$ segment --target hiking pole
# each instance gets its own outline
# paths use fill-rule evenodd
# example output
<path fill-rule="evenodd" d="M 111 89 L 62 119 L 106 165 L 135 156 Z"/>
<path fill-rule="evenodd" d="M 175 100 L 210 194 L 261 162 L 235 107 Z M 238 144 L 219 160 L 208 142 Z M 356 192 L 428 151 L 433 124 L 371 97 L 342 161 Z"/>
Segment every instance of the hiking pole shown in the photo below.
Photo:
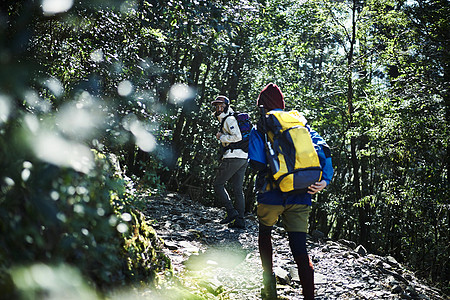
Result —
<path fill-rule="evenodd" d="M 266 155 L 270 170 L 271 170 L 273 175 L 274 174 L 279 170 L 279 165 L 277 156 L 274 151 L 270 142 L 268 139 L 267 130 L 267 118 L 265 108 L 261 105 L 259 106 L 263 125 L 264 127 L 264 131 L 263 129 L 264 134 Z"/>
<path fill-rule="evenodd" d="M 270 156 L 273 156 L 275 154 L 268 139 L 267 132 L 267 120 L 266 113 L 265 109 L 263 105 L 260 105 L 260 110 L 263 126 L 264 127 L 263 129 L 265 142 L 265 146 L 266 150 Z"/>

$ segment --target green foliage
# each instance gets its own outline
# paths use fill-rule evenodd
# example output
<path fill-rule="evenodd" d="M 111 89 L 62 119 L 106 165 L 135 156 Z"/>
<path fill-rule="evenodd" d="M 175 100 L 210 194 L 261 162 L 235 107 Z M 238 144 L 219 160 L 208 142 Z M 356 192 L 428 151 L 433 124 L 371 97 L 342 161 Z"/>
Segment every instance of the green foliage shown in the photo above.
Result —
<path fill-rule="evenodd" d="M 127 272 L 128 278 L 132 278 L 129 283 L 139 282 L 146 286 L 149 284 L 154 287 L 159 283 L 158 272 L 165 276 L 171 274 L 171 261 L 162 252 L 163 242 L 156 234 L 154 230 L 149 224 L 145 217 L 141 212 L 134 210 L 130 210 L 130 213 L 122 213 L 122 216 L 131 217 L 132 221 L 132 227 L 126 232 L 124 249 L 127 259 Z M 169 270 L 169 274 L 163 273 L 165 270 Z"/>
<path fill-rule="evenodd" d="M 54 265 L 49 265 L 41 263 L 36 263 L 26 267 L 14 267 L 11 271 L 12 279 L 18 289 L 14 297 L 16 299 L 38 299 L 44 296 L 48 298 L 64 298 L 71 297 L 80 299 L 95 300 L 102 298 L 87 284 L 79 270 L 73 267 L 64 264 Z M 12 299 L 11 294 L 2 289 L 2 297 L 5 299 Z"/>
<path fill-rule="evenodd" d="M 101 62 L 109 60 L 116 46 L 117 35 L 108 36 L 112 53 L 102 53 L 103 42 L 96 39 L 104 32 L 98 31 L 97 20 L 119 24 L 125 29 L 122 16 L 112 11 L 102 14 L 95 14 L 86 9 L 78 14 L 67 14 L 57 17 L 38 17 L 33 14 L 35 6 L 7 6 L 9 13 L 7 29 L 1 36 L 2 41 L 8 38 L 13 39 L 10 45 L 3 43 L 0 50 L 7 54 L 2 62 L 0 76 L 2 80 L 0 86 L 0 217 L 0 264 L 1 268 L 0 289 L 4 297 L 26 297 L 45 292 L 45 286 L 30 287 L 29 293 L 15 274 L 23 267 L 26 273 L 38 262 L 46 266 L 74 266 L 90 284 L 100 291 L 105 291 L 128 284 L 158 284 L 158 274 L 171 269 L 170 262 L 161 251 L 162 243 L 138 209 L 133 206 L 135 197 L 127 177 L 121 179 L 120 160 L 129 162 L 133 167 L 136 154 L 155 149 L 154 137 L 149 131 L 154 129 L 138 120 L 146 113 L 143 102 L 149 98 L 137 93 L 138 102 L 128 97 L 130 83 L 122 75 L 134 73 L 136 68 L 126 65 L 115 73 L 107 68 L 113 64 L 102 67 Z M 20 51 L 13 51 L 23 33 L 16 29 L 31 22 L 36 33 Z M 159 166 L 159 160 L 154 158 L 147 168 L 151 175 Z M 148 183 L 155 188 L 162 187 L 155 175 Z M 129 154 L 121 150 L 133 141 L 133 151 Z M 10 76 L 3 70 L 9 70 L 18 76 Z M 123 50 L 137 49 L 130 45 Z M 115 150 L 117 155 L 112 156 L 111 150 Z"/>
<path fill-rule="evenodd" d="M 332 147 L 335 174 L 332 184 L 316 200 L 310 229 L 320 229 L 334 237 L 368 241 L 365 246 L 372 251 L 396 256 L 401 261 L 408 262 L 425 276 L 446 284 L 445 275 L 450 269 L 446 258 L 437 263 L 431 252 L 439 253 L 439 259 L 448 254 L 448 248 L 439 242 L 448 239 L 442 220 L 447 220 L 448 204 L 448 128 L 446 117 L 448 110 L 448 94 L 443 86 L 448 86 L 448 56 L 438 49 L 444 40 L 443 31 L 448 26 L 441 22 L 443 16 L 440 12 L 448 10 L 449 5 L 422 1 L 410 6 L 400 1 L 378 1 L 358 2 L 355 7 L 356 37 L 351 65 L 345 66 L 350 54 L 352 2 L 308 1 L 302 4 L 267 0 L 266 19 L 261 19 L 259 25 L 263 28 L 256 45 L 261 63 L 259 76 L 265 81 L 274 81 L 282 87 L 288 107 L 302 110 L 312 125 Z M 357 185 L 362 195 L 357 196 L 354 183 L 355 169 L 352 158 L 356 160 L 356 173 L 360 176 Z M 440 221 L 425 216 L 437 211 L 442 211 Z M 351 152 L 352 139 L 354 143 L 355 155 Z M 442 25 L 436 28 L 430 23 Z M 436 69 L 443 71 L 437 75 Z"/>
<path fill-rule="evenodd" d="M 1 18 L 0 51 L 0 162 L 2 233 L 13 229 L 14 235 L 2 237 L 11 249 L 1 255 L 5 269 L 8 255 L 22 261 L 58 259 L 69 263 L 81 255 L 104 251 L 108 265 L 86 264 L 83 272 L 100 284 L 108 279 L 145 281 L 145 276 L 154 277 L 169 264 L 157 253 L 146 248 L 151 244 L 158 245 L 142 216 L 136 188 L 156 193 L 165 189 L 186 193 L 207 205 L 215 205 L 212 182 L 218 161 L 218 142 L 214 137 L 219 127 L 208 104 L 218 93 L 229 96 L 233 107 L 250 113 L 256 123 L 258 115 L 254 104 L 259 92 L 270 81 L 282 87 L 287 108 L 302 111 L 314 129 L 322 135 L 332 148 L 335 175 L 332 184 L 315 199 L 311 230 L 319 229 L 334 237 L 361 241 L 370 251 L 392 255 L 443 286 L 448 286 L 449 270 L 448 201 L 449 197 L 448 92 L 449 77 L 448 36 L 448 1 L 330 1 L 326 0 L 208 1 L 97 1 L 74 5 L 68 12 L 43 16 L 41 7 L 20 3 L 4 6 L 8 17 Z M 253 172 L 246 173 L 245 186 L 248 203 L 254 202 Z M 124 177 L 118 180 L 98 153 L 104 153 Z M 115 226 L 126 223 L 129 231 L 119 232 Z M 25 245 L 33 249 L 20 254 L 12 249 L 24 249 Z M 99 260 L 100 255 L 92 254 L 91 261 Z M 119 265 L 126 271 L 116 272 Z M 127 176 L 137 183 L 135 188 Z M 90 151 L 97 148 L 97 157 Z M 55 155 L 64 150 L 67 155 Z"/>
<path fill-rule="evenodd" d="M 13 267 L 37 262 L 73 264 L 100 289 L 107 289 L 119 285 L 136 282 L 148 282 L 154 284 L 156 279 L 156 273 L 170 268 L 170 263 L 160 250 L 162 246 L 154 231 L 143 217 L 129 202 L 134 202 L 126 192 L 125 181 L 116 178 L 106 159 L 97 154 L 94 170 L 85 175 L 68 168 L 63 168 L 36 160 L 30 154 L 22 156 L 21 148 L 16 148 L 10 143 L 6 143 L 4 139 L 14 135 L 5 129 L 0 141 L 8 147 L 3 148 L 5 157 L 7 153 L 19 153 L 14 160 L 2 161 L 2 193 L 0 199 L 2 262 L 3 272 Z M 31 159 L 24 162 L 23 156 Z M 129 213 L 125 215 L 124 206 Z M 8 125 L 16 123 L 12 120 Z"/>

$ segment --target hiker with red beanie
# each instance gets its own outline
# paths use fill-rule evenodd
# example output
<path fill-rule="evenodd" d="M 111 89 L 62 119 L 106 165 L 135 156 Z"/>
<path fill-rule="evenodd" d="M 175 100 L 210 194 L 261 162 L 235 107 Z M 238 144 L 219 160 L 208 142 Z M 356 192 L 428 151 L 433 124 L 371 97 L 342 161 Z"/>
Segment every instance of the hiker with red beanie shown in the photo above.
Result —
<path fill-rule="evenodd" d="M 267 129 L 264 122 L 266 115 L 262 115 L 257 125 L 250 133 L 249 150 L 248 154 L 250 165 L 253 169 L 257 170 L 258 174 L 255 185 L 257 192 L 257 215 L 259 223 L 258 244 L 263 270 L 263 280 L 262 299 L 277 299 L 276 284 L 276 278 L 273 271 L 271 232 L 280 217 L 283 225 L 288 235 L 289 245 L 297 267 L 304 299 L 314 299 L 314 277 L 313 266 L 308 254 L 306 246 L 306 233 L 308 229 L 308 220 L 311 209 L 311 201 L 312 195 L 324 189 L 331 181 L 333 174 L 333 169 L 331 161 L 331 152 L 328 146 L 320 136 L 306 124 L 306 126 L 314 144 L 318 146 L 316 150 L 322 169 L 322 175 L 321 180 L 314 183 L 303 191 L 296 193 L 282 192 L 278 187 L 274 185 L 266 154 L 265 137 L 267 137 Z M 266 112 L 284 110 L 285 104 L 283 94 L 277 85 L 270 83 L 261 91 L 257 100 L 258 107 L 263 107 Z"/>

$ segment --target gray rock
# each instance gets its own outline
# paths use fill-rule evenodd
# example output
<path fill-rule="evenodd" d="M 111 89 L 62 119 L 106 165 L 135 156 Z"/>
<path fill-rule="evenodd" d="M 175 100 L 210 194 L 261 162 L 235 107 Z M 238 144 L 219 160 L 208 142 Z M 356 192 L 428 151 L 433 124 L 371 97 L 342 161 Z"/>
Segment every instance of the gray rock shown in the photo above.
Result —
<path fill-rule="evenodd" d="M 170 250 L 177 250 L 178 248 L 177 244 L 173 242 L 165 240 L 164 242 L 164 246 Z"/>
<path fill-rule="evenodd" d="M 290 284 L 291 280 L 290 273 L 284 269 L 280 267 L 277 267 L 273 270 L 277 279 L 280 284 Z"/>
<path fill-rule="evenodd" d="M 415 289 L 414 287 L 409 285 L 408 287 L 407 285 L 406 292 L 413 298 L 418 298 L 419 296 L 419 295 Z"/>
<path fill-rule="evenodd" d="M 361 256 L 366 256 L 367 254 L 367 250 L 361 245 L 360 245 L 356 247 L 355 252 L 359 254 Z"/>
<path fill-rule="evenodd" d="M 403 292 L 403 290 L 400 285 L 394 285 L 392 288 L 392 292 L 396 293 L 394 294 L 399 294 Z"/>
<path fill-rule="evenodd" d="M 326 235 L 322 232 L 318 230 L 314 230 L 312 233 L 312 237 L 318 239 L 323 239 L 325 236 Z"/>
<path fill-rule="evenodd" d="M 211 221 L 212 220 L 202 217 L 199 219 L 199 223 L 202 224 L 210 223 Z"/>
<path fill-rule="evenodd" d="M 205 288 L 212 294 L 215 296 L 217 296 L 221 293 L 223 292 L 223 284 L 218 280 L 214 278 L 211 278 L 213 279 L 205 280 L 200 282 L 200 286 L 201 286 Z"/>
<path fill-rule="evenodd" d="M 391 256 L 387 256 L 385 259 L 386 263 L 387 263 L 394 267 L 398 267 L 399 265 L 399 264 L 395 258 Z"/>
<path fill-rule="evenodd" d="M 349 241 L 344 239 L 341 239 L 337 241 L 342 244 L 351 248 L 351 249 L 355 249 L 356 247 L 356 243 L 352 241 Z"/>
<path fill-rule="evenodd" d="M 299 278 L 298 271 L 297 267 L 291 267 L 289 268 L 289 272 L 291 279 L 291 280 L 295 281 L 299 281 L 300 280 Z"/>
<path fill-rule="evenodd" d="M 173 268 L 174 281 L 184 284 L 181 289 L 186 290 L 188 295 L 195 295 L 209 299 L 260 299 L 260 292 L 262 285 L 262 269 L 258 246 L 258 220 L 253 216 L 246 216 L 247 229 L 243 231 L 233 231 L 218 223 L 218 217 L 224 214 L 224 210 L 213 207 L 205 207 L 178 194 L 173 194 L 165 197 L 150 197 L 145 214 L 153 223 L 158 236 L 164 239 L 165 247 L 164 251 L 170 258 Z M 417 278 L 392 257 L 383 257 L 368 253 L 362 246 L 356 247 L 356 243 L 346 240 L 332 241 L 319 231 L 315 231 L 307 239 L 307 247 L 315 269 L 316 299 L 419 299 L 438 300 L 442 299 L 442 292 L 428 286 Z M 279 286 L 278 292 L 281 299 L 303 299 L 297 268 L 293 261 L 286 232 L 277 225 L 272 233 L 273 259 Z M 219 245 L 221 250 L 213 253 L 219 254 L 212 257 L 207 254 Z M 155 299 L 168 299 L 162 296 Z"/>
<path fill-rule="evenodd" d="M 315 272 L 314 275 L 314 281 L 315 285 L 322 285 L 327 283 L 327 277 L 325 275 Z"/>

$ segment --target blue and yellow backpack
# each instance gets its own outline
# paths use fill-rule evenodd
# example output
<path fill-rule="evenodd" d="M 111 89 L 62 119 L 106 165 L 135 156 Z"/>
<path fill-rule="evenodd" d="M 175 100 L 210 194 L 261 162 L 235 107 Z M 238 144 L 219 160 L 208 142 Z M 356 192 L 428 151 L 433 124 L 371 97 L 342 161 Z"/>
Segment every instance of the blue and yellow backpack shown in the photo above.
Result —
<path fill-rule="evenodd" d="M 308 129 L 306 126 L 307 121 L 297 110 L 287 111 L 278 111 L 274 110 L 269 112 L 265 113 L 264 127 L 267 141 L 266 146 L 267 158 L 273 182 L 283 192 L 306 192 L 308 187 L 317 181 L 321 181 L 322 173 L 320 161 Z"/>

